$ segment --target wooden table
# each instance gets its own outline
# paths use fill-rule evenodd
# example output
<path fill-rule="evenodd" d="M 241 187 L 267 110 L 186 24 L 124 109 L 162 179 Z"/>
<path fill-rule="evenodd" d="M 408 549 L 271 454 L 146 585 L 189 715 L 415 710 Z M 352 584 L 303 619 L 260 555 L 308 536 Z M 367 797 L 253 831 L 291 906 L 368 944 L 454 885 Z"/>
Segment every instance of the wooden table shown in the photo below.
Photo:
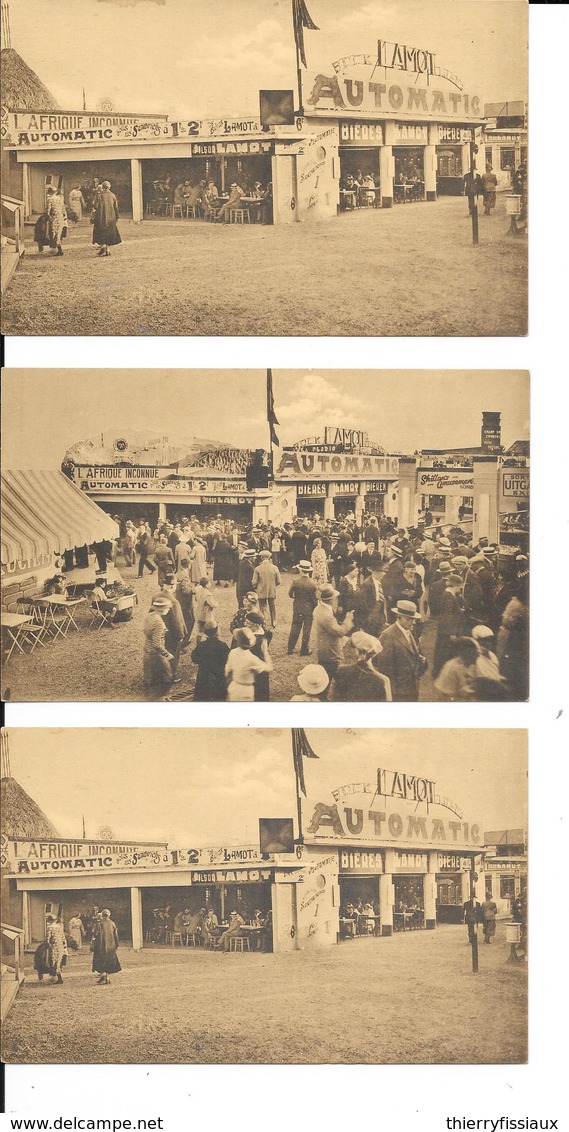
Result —
<path fill-rule="evenodd" d="M 80 628 L 75 620 L 74 613 L 74 608 L 85 601 L 84 597 L 67 599 L 64 595 L 56 595 L 47 596 L 33 599 L 35 603 L 47 606 L 50 616 L 48 619 L 48 625 L 54 628 L 56 632 L 55 635 L 62 635 L 64 638 L 72 624 L 76 629 Z M 62 611 L 67 615 L 64 620 L 57 619 L 55 615 L 58 611 Z"/>
<path fill-rule="evenodd" d="M 29 615 L 19 614 L 7 612 L 1 612 L 1 628 L 6 631 L 9 639 L 12 643 L 6 657 L 6 662 L 10 657 L 16 647 L 20 652 L 25 653 L 19 639 L 21 627 L 33 623 L 33 617 Z"/>

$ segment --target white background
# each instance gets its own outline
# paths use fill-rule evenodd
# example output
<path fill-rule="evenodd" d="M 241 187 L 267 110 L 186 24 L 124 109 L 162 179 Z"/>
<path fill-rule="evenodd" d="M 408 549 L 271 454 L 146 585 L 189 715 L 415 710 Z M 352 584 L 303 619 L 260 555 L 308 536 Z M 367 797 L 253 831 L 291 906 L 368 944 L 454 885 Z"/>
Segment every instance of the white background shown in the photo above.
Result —
<path fill-rule="evenodd" d="M 198 1122 L 281 1129 L 318 1127 L 318 1132 L 377 1127 L 426 1132 L 447 1128 L 446 1117 L 560 1119 L 567 1110 L 567 860 L 567 648 L 568 636 L 567 445 L 567 373 L 569 176 L 568 91 L 565 62 L 569 48 L 569 8 L 565 5 L 530 6 L 530 170 L 531 192 L 530 332 L 528 339 L 190 339 L 9 339 L 6 343 L 6 366 L 97 366 L 212 367 L 383 368 L 530 369 L 532 382 L 532 701 L 526 705 L 358 705 L 358 726 L 449 727 L 530 727 L 530 1049 L 528 1066 L 278 1067 L 157 1066 L 7 1067 L 6 1108 L 11 1115 L 163 1117 L 165 1132 L 178 1132 Z M 6 705 L 8 726 L 206 726 L 212 724 L 206 705 L 105 705 L 35 705 Z M 215 726 L 351 725 L 355 722 L 348 705 L 327 705 L 325 720 L 315 705 L 297 704 L 293 721 L 288 704 L 228 705 L 215 710 Z M 458 302 L 464 281 L 458 261 L 452 282 Z M 413 1027 L 413 1003 L 405 1003 L 409 1026 Z M 353 1003 L 365 1026 L 365 1003 Z M 428 287 L 428 280 L 417 278 L 416 287 Z M 96 1018 L 80 1021 L 96 1028 Z"/>

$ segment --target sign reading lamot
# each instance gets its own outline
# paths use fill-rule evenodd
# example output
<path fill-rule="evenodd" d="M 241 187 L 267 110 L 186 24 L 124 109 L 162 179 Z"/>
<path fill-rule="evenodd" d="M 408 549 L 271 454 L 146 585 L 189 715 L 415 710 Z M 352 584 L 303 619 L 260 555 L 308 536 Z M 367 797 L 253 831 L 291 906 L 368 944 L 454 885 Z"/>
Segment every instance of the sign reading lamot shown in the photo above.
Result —
<path fill-rule="evenodd" d="M 150 492 L 176 493 L 181 492 L 198 494 L 214 490 L 220 493 L 241 495 L 246 492 L 246 480 L 223 480 L 188 478 L 173 475 L 171 468 L 117 465 L 103 466 L 93 466 L 79 465 L 74 468 L 74 479 L 78 487 L 85 492 L 99 492 L 123 494 L 144 494 Z"/>
<path fill-rule="evenodd" d="M 98 114 L 74 112 L 50 112 L 16 111 L 7 115 L 4 143 L 22 149 L 31 148 L 38 149 L 56 146 L 76 146 L 98 144 L 104 145 L 137 142 L 160 142 L 186 138 L 221 138 L 244 135 L 262 134 L 259 118 L 232 118 L 202 119 L 168 122 L 166 116 L 147 115 L 143 117 L 115 114 Z M 266 140 L 257 144 L 270 145 Z"/>
<path fill-rule="evenodd" d="M 8 869 L 17 875 L 83 873 L 132 870 L 136 872 L 193 867 L 240 869 L 248 865 L 254 865 L 262 861 L 258 847 L 249 846 L 241 847 L 185 848 L 169 848 L 165 845 L 140 845 L 78 841 L 26 841 L 18 840 L 8 844 Z M 213 876 L 220 877 L 216 871 Z"/>

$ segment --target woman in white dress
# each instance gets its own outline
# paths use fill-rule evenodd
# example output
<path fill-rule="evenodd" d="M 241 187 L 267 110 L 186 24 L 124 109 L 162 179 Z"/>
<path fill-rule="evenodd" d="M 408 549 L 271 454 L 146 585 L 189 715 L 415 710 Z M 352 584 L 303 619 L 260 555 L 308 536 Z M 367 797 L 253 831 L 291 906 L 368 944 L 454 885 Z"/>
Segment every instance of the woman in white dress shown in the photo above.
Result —
<path fill-rule="evenodd" d="M 269 655 L 266 639 L 262 643 L 262 660 L 251 651 L 257 642 L 255 635 L 249 628 L 242 628 L 234 631 L 234 638 L 236 645 L 230 652 L 225 669 L 225 674 L 228 684 L 227 701 L 232 702 L 253 702 L 255 694 L 255 675 L 272 671 L 273 665 Z"/>
<path fill-rule="evenodd" d="M 77 951 L 81 950 L 82 943 L 85 934 L 82 922 L 77 912 L 75 915 L 70 918 L 68 925 L 68 938 L 75 943 Z"/>
<path fill-rule="evenodd" d="M 83 207 L 86 207 L 86 202 L 79 186 L 77 185 L 70 190 L 68 201 L 70 210 L 74 212 L 77 218 L 76 224 L 80 222 L 82 218 L 82 211 Z"/>
<path fill-rule="evenodd" d="M 311 562 L 313 571 L 312 577 L 317 586 L 319 594 L 322 588 L 328 581 L 327 557 L 320 538 L 314 540 Z"/>
<path fill-rule="evenodd" d="M 202 577 L 207 576 L 207 562 L 206 547 L 200 540 L 196 540 L 190 550 L 190 580 L 196 584 L 199 583 Z"/>

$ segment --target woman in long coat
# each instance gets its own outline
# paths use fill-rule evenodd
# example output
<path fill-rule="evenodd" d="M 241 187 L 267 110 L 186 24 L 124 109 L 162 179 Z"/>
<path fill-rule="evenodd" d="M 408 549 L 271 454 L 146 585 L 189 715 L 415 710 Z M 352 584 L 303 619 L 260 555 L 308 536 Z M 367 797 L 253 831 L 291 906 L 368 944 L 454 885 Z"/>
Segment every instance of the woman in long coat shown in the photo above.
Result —
<path fill-rule="evenodd" d="M 312 577 L 317 586 L 318 594 L 322 588 L 328 581 L 328 574 L 327 557 L 320 538 L 315 538 L 311 558 L 312 569 L 313 571 Z"/>
<path fill-rule="evenodd" d="M 56 255 L 60 256 L 64 255 L 61 243 L 63 231 L 67 223 L 67 217 L 64 199 L 61 193 L 48 188 L 47 193 L 47 212 L 49 227 L 50 247 L 56 251 Z"/>
<path fill-rule="evenodd" d="M 61 971 L 64 956 L 67 956 L 67 943 L 63 924 L 60 918 L 47 917 L 47 923 L 46 942 L 48 951 L 47 962 L 51 974 L 56 977 L 58 983 L 63 983 Z"/>
<path fill-rule="evenodd" d="M 171 609 L 171 603 L 166 597 L 160 598 L 156 597 L 153 601 L 143 626 L 144 638 L 143 663 L 144 683 L 146 688 L 162 695 L 173 682 L 172 657 L 165 644 L 167 628 L 164 619 Z"/>
<path fill-rule="evenodd" d="M 93 940 L 93 955 L 92 970 L 102 976 L 96 981 L 100 984 L 107 984 L 111 981 L 108 976 L 121 970 L 121 966 L 117 954 L 119 943 L 118 932 L 115 924 L 112 920 L 109 909 L 103 909 L 100 918 L 95 921 Z"/>
<path fill-rule="evenodd" d="M 93 215 L 93 230 L 92 243 L 100 245 L 99 256 L 110 255 L 109 247 L 122 243 L 117 224 L 119 213 L 117 199 L 111 191 L 110 182 L 104 181 L 101 188 L 101 192 L 97 194 Z"/>
<path fill-rule="evenodd" d="M 229 584 L 234 578 L 235 565 L 233 549 L 225 539 L 220 537 L 216 543 L 213 550 L 213 579 L 216 584 L 222 583 Z"/>
<path fill-rule="evenodd" d="M 194 584 L 198 584 L 203 576 L 207 576 L 207 559 L 205 546 L 201 540 L 196 540 L 190 551 L 190 579 Z"/>

